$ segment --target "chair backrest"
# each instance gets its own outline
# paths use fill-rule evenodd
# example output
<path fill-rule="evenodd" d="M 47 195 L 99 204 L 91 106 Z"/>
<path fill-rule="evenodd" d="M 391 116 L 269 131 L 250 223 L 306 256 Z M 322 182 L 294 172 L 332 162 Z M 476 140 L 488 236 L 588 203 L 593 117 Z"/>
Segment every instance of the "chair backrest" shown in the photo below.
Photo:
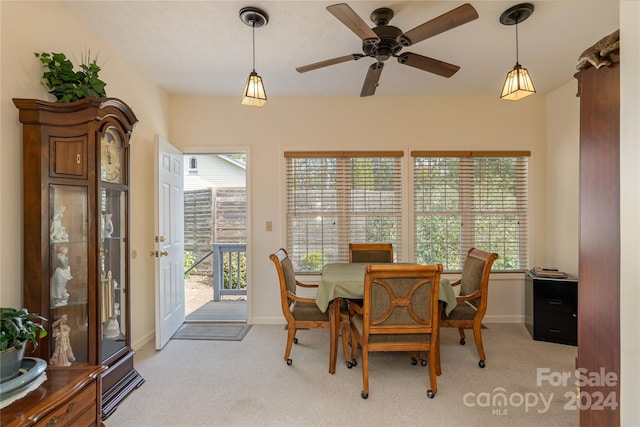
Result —
<path fill-rule="evenodd" d="M 469 302 L 475 306 L 482 315 L 486 309 L 489 277 L 493 262 L 498 258 L 498 254 L 484 251 L 474 248 L 470 248 L 463 267 L 460 289 L 460 295 L 464 296 L 479 292 L 478 297 Z"/>
<path fill-rule="evenodd" d="M 438 324 L 438 296 L 440 277 L 443 268 L 441 264 L 431 265 L 396 264 L 382 265 L 373 265 L 369 264 L 365 274 L 363 326 L 364 334 L 363 339 L 368 341 L 370 345 L 374 343 L 384 343 L 393 346 L 408 341 L 425 341 L 430 339 L 423 335 L 437 332 Z"/>
<path fill-rule="evenodd" d="M 270 255 L 270 258 L 274 264 L 278 275 L 281 298 L 281 302 L 283 313 L 287 319 L 292 318 L 290 307 L 292 301 L 288 297 L 289 292 L 295 295 L 296 291 L 296 282 L 295 275 L 292 263 L 288 256 L 287 251 L 283 248 L 281 248 L 273 254 Z"/>
<path fill-rule="evenodd" d="M 391 243 L 349 243 L 349 262 L 354 263 L 394 263 L 393 248 Z"/>

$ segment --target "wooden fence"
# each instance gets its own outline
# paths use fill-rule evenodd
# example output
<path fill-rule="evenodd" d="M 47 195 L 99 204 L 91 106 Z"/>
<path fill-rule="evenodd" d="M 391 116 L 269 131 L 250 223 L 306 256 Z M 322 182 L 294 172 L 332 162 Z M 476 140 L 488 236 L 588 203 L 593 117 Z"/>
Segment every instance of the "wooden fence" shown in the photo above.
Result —
<path fill-rule="evenodd" d="M 211 252 L 213 247 L 214 243 L 246 243 L 246 188 L 210 188 L 208 189 L 185 191 L 184 196 L 184 227 L 185 251 L 190 251 L 197 261 Z M 213 268 L 213 258 L 210 256 L 196 267 L 198 274 L 212 274 Z"/>

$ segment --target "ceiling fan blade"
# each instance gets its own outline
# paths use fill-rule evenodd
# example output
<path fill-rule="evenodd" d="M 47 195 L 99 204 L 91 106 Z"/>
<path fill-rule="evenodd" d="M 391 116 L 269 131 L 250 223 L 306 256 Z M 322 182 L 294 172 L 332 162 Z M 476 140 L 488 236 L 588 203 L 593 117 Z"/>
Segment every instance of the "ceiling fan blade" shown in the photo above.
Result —
<path fill-rule="evenodd" d="M 405 47 L 419 42 L 456 27 L 467 23 L 478 18 L 478 13 L 472 5 L 466 3 L 452 10 L 418 26 L 398 36 L 397 41 Z"/>
<path fill-rule="evenodd" d="M 339 3 L 327 7 L 327 10 L 358 36 L 360 38 L 366 43 L 375 43 L 380 40 L 376 33 L 350 8 L 350 6 L 345 3 Z"/>
<path fill-rule="evenodd" d="M 382 70 L 385 64 L 381 62 L 376 62 L 370 66 L 366 75 L 364 83 L 361 92 L 360 96 L 363 97 L 374 95 L 377 87 Z"/>
<path fill-rule="evenodd" d="M 295 68 L 300 73 L 302 73 L 333 65 L 353 60 L 357 60 L 365 56 L 362 54 L 351 54 L 343 56 L 334 58 L 326 60 L 303 66 Z"/>
<path fill-rule="evenodd" d="M 399 54 L 398 58 L 398 62 L 402 64 L 407 65 L 448 78 L 455 74 L 461 67 L 458 66 L 410 52 Z"/>

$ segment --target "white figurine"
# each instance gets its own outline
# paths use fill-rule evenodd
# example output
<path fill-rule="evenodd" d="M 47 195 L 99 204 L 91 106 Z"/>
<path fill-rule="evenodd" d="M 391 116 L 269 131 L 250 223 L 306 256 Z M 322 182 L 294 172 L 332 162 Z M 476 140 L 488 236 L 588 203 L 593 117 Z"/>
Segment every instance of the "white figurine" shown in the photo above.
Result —
<path fill-rule="evenodd" d="M 103 333 L 104 338 L 117 338 L 120 334 L 120 327 L 118 322 L 117 317 L 120 314 L 119 305 L 118 303 L 114 303 L 114 315 L 109 319 L 104 328 Z"/>
<path fill-rule="evenodd" d="M 51 301 L 54 306 L 59 306 L 66 305 L 70 296 L 66 288 L 67 282 L 72 278 L 69 265 L 68 264 L 68 246 L 61 246 L 56 256 L 56 268 L 51 280 Z"/>
<path fill-rule="evenodd" d="M 114 230 L 114 226 L 112 220 L 112 214 L 106 214 L 106 213 L 102 215 L 103 223 L 102 237 L 103 239 L 107 238 L 111 238 L 112 234 Z"/>
<path fill-rule="evenodd" d="M 50 361 L 50 365 L 63 366 L 71 366 L 72 362 L 76 360 L 72 350 L 70 339 L 70 334 L 71 328 L 66 324 L 68 316 L 64 313 L 59 319 L 53 323 L 53 336 L 55 340 L 55 349 Z"/>
<path fill-rule="evenodd" d="M 62 224 L 62 218 L 66 209 L 66 206 L 61 205 L 56 208 L 54 215 L 51 222 L 50 231 L 50 240 L 64 242 L 68 241 L 68 235 L 65 228 Z"/>

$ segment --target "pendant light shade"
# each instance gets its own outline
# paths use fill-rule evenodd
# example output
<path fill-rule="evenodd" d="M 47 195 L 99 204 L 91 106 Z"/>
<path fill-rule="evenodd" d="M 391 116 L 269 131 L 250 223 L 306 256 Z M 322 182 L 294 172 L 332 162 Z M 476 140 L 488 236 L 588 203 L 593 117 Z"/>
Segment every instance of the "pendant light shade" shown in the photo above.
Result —
<path fill-rule="evenodd" d="M 514 6 L 506 10 L 500 17 L 500 22 L 504 25 L 516 25 L 516 63 L 512 70 L 507 74 L 500 97 L 507 100 L 519 100 L 536 92 L 534 85 L 528 70 L 520 65 L 518 57 L 518 24 L 528 18 L 533 12 L 534 6 L 529 3 L 522 3 Z"/>
<path fill-rule="evenodd" d="M 518 100 L 523 98 L 536 92 L 532 81 L 528 71 L 526 68 L 522 68 L 520 64 L 516 63 L 515 67 L 507 74 L 500 98 L 508 100 Z"/>
<path fill-rule="evenodd" d="M 246 82 L 242 99 L 241 104 L 250 106 L 261 107 L 265 104 L 267 99 L 262 79 L 254 70 L 250 74 Z"/>
<path fill-rule="evenodd" d="M 255 71 L 255 28 L 265 26 L 268 22 L 268 17 L 262 10 L 251 7 L 247 7 L 240 10 L 240 19 L 247 25 L 252 26 L 253 38 L 252 42 L 253 52 L 253 68 L 246 82 L 241 103 L 243 105 L 258 107 L 262 107 L 266 102 L 267 98 L 262 79 Z"/>

